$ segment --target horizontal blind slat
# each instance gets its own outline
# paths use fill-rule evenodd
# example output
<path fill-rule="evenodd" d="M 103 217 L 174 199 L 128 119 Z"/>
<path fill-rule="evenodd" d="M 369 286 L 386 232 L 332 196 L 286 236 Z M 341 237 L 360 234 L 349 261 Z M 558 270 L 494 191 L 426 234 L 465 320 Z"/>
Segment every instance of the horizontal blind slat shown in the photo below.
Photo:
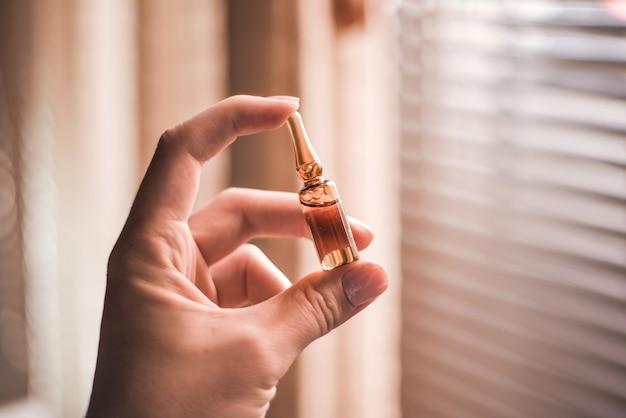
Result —
<path fill-rule="evenodd" d="M 578 166 L 561 160 L 558 165 L 555 161 L 547 165 L 545 160 L 535 159 L 526 165 L 512 165 L 506 168 L 507 161 L 499 161 L 493 158 L 495 164 L 488 164 L 489 155 L 469 154 L 462 159 L 451 158 L 447 156 L 413 155 L 406 153 L 403 157 L 405 164 L 417 164 L 437 166 L 443 169 L 454 170 L 464 174 L 488 177 L 500 177 L 530 184 L 536 184 L 549 185 L 579 192 L 586 195 L 594 194 L 618 201 L 623 201 L 626 197 L 626 191 L 623 186 L 625 177 L 623 172 L 620 168 L 608 164 L 589 162 Z"/>

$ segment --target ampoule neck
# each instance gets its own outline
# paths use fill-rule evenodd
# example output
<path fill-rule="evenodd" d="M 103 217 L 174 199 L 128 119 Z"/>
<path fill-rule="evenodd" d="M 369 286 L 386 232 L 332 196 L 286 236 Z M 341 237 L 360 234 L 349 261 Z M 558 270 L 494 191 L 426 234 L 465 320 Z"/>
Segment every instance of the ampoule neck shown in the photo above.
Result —
<path fill-rule="evenodd" d="M 322 176 L 318 176 L 311 178 L 304 181 L 304 188 L 307 188 L 316 186 L 321 184 L 325 182 L 327 180 Z"/>

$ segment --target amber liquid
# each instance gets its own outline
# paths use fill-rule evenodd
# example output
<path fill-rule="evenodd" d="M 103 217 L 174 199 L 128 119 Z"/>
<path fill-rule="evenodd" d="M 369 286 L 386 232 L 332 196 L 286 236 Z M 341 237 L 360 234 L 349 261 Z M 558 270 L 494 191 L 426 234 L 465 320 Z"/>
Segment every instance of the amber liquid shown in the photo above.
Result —
<path fill-rule="evenodd" d="M 324 270 L 330 270 L 344 264 L 349 263 L 358 259 L 358 252 L 351 231 L 340 202 L 337 200 L 320 205 L 312 206 L 302 202 L 303 213 L 310 228 L 321 264 Z"/>

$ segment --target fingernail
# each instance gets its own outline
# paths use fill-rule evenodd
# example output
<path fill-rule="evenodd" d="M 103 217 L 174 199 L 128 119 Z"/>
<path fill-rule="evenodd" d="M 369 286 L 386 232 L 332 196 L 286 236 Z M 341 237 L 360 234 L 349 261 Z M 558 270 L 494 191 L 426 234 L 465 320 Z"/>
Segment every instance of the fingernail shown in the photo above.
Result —
<path fill-rule="evenodd" d="M 374 232 L 373 228 L 372 227 L 356 218 L 351 218 L 352 223 L 353 222 L 364 229 L 368 230 L 369 232 L 373 234 Z"/>
<path fill-rule="evenodd" d="M 296 108 L 293 110 L 297 110 L 299 107 L 300 98 L 292 96 L 269 96 L 268 98 L 273 100 L 277 100 L 283 102 L 288 103 L 294 106 Z"/>
<path fill-rule="evenodd" d="M 345 295 L 351 304 L 356 307 L 370 302 L 382 293 L 387 287 L 387 277 L 385 271 L 379 266 L 375 264 L 370 264 L 359 268 L 352 268 L 347 271 L 342 278 L 342 283 Z"/>
<path fill-rule="evenodd" d="M 300 100 L 300 98 L 299 97 L 283 95 L 277 95 L 275 96 L 270 96 L 267 98 L 273 99 L 287 101 L 292 101 L 299 102 Z"/>

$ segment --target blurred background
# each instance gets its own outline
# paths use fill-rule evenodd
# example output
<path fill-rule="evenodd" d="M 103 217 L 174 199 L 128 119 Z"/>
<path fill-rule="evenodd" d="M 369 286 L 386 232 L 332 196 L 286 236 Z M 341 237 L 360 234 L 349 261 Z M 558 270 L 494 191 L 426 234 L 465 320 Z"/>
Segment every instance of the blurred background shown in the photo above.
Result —
<path fill-rule="evenodd" d="M 626 416 L 626 2 L 561 0 L 230 0 L 2 0 L 0 8 L 0 417 L 78 417 L 84 415 L 94 370 L 108 254 L 122 226 L 134 194 L 162 131 L 232 93 L 301 96 L 301 112 L 329 176 L 338 182 L 347 212 L 374 226 L 378 238 L 363 255 L 385 265 L 391 276 L 390 290 L 360 316 L 309 347 L 280 384 L 269 418 L 557 417 Z M 205 168 L 198 207 L 228 185 L 298 191 L 287 130 L 282 129 L 240 140 Z M 286 240 L 259 240 L 258 245 L 293 279 L 319 267 L 311 243 Z"/>

